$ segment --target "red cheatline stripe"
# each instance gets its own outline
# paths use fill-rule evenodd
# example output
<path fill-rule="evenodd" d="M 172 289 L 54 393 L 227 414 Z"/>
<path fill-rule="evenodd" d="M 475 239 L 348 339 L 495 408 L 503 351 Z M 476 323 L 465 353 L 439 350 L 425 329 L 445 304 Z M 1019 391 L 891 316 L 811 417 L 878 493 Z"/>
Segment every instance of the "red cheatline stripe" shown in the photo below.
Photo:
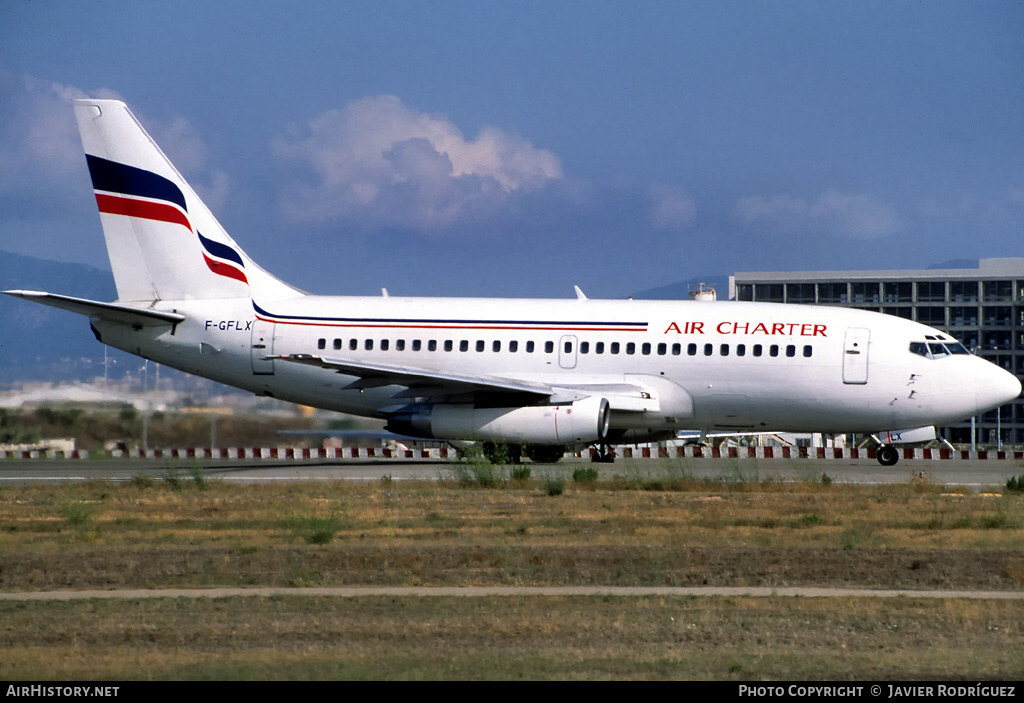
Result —
<path fill-rule="evenodd" d="M 191 231 L 191 225 L 185 214 L 175 207 L 167 204 L 123 198 L 104 194 L 95 194 L 100 212 L 110 214 L 129 216 L 183 225 Z"/>
<path fill-rule="evenodd" d="M 319 327 L 405 329 L 496 330 L 558 331 L 573 332 L 591 331 L 608 332 L 647 332 L 647 327 L 608 328 L 604 327 L 576 327 L 504 325 L 471 325 L 467 324 L 449 325 L 384 324 L 352 323 L 335 323 L 324 321 L 303 322 L 299 321 L 281 320 L 257 314 L 258 320 L 282 324 Z"/>
<path fill-rule="evenodd" d="M 217 274 L 237 280 L 247 284 L 247 278 L 243 272 L 234 267 L 211 259 L 204 252 L 203 256 L 210 270 Z"/>

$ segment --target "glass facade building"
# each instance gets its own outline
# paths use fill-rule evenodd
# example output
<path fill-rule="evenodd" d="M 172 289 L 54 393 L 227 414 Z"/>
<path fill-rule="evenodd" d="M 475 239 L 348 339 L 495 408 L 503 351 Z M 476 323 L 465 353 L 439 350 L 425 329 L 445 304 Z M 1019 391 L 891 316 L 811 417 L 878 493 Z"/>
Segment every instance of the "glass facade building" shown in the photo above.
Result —
<path fill-rule="evenodd" d="M 969 349 L 1024 379 L 1024 258 L 980 259 L 978 268 L 876 271 L 846 271 L 737 273 L 730 277 L 729 298 L 734 300 L 829 305 L 870 310 L 918 321 L 946 332 L 958 339 Z M 1024 445 L 1024 398 L 975 419 L 975 438 L 978 443 Z M 967 444 L 971 443 L 971 425 L 969 421 L 941 429 L 942 436 L 954 443 Z"/>

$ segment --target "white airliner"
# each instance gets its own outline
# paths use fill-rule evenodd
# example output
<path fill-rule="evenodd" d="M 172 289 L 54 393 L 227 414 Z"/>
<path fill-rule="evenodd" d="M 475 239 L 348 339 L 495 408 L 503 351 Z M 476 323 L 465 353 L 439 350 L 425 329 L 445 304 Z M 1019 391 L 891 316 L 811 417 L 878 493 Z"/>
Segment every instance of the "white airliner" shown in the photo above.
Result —
<path fill-rule="evenodd" d="M 73 101 L 119 298 L 113 304 L 35 291 L 6 291 L 12 295 L 86 315 L 100 342 L 160 363 L 259 394 L 326 409 L 386 420 L 389 432 L 426 438 L 503 442 L 523 447 L 537 461 L 558 457 L 566 448 L 599 445 L 603 457 L 611 445 L 667 439 L 684 429 L 700 431 L 862 433 L 954 423 L 1013 401 L 1022 391 L 1015 376 L 971 354 L 947 333 L 890 315 L 840 308 L 744 302 L 593 300 L 578 292 L 573 300 L 313 296 L 280 281 L 258 266 L 231 238 L 121 101 L 84 99 Z M 899 454 L 888 444 L 877 453 L 882 464 L 894 464 Z"/>

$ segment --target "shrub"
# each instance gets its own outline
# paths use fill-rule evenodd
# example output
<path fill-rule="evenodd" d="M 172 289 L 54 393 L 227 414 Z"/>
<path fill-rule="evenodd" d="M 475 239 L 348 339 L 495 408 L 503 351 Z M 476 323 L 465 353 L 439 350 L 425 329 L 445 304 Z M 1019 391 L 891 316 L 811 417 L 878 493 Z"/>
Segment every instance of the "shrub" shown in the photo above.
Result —
<path fill-rule="evenodd" d="M 564 494 L 565 482 L 564 478 L 551 474 L 547 474 L 544 479 L 544 486 L 546 494 L 550 496 L 556 496 Z"/>
<path fill-rule="evenodd" d="M 150 488 L 155 485 L 155 480 L 150 476 L 143 474 L 136 474 L 131 478 L 130 484 L 135 487 L 141 489 Z"/>
<path fill-rule="evenodd" d="M 91 506 L 85 505 L 81 503 L 71 503 L 61 508 L 61 514 L 70 526 L 78 527 L 82 527 L 90 523 L 92 519 L 94 510 Z"/>
<path fill-rule="evenodd" d="M 511 480 L 522 483 L 528 481 L 531 476 L 531 468 L 524 466 L 516 466 L 511 469 L 510 476 Z"/>
<path fill-rule="evenodd" d="M 799 522 L 803 526 L 810 527 L 824 524 L 824 519 L 819 515 L 815 513 L 807 514 L 801 517 Z"/>
<path fill-rule="evenodd" d="M 289 527 L 309 544 L 327 544 L 331 542 L 336 532 L 343 527 L 342 521 L 332 515 L 331 517 L 293 517 L 288 522 Z"/>
<path fill-rule="evenodd" d="M 598 469 L 591 467 L 587 467 L 583 468 L 578 468 L 573 471 L 572 477 L 574 482 L 581 483 L 592 483 L 598 481 Z"/>

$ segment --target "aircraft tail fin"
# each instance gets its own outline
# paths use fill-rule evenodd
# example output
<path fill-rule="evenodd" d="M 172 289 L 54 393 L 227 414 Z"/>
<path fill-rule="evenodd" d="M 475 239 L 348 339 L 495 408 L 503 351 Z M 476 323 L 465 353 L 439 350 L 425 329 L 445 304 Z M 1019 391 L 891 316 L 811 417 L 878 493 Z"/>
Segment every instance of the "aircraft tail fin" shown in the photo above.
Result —
<path fill-rule="evenodd" d="M 265 299 L 292 297 L 303 294 L 258 267 L 224 230 L 207 207 L 172 164 L 123 102 L 115 100 L 83 99 L 72 101 L 95 193 L 119 301 L 176 300 L 243 297 Z"/>

